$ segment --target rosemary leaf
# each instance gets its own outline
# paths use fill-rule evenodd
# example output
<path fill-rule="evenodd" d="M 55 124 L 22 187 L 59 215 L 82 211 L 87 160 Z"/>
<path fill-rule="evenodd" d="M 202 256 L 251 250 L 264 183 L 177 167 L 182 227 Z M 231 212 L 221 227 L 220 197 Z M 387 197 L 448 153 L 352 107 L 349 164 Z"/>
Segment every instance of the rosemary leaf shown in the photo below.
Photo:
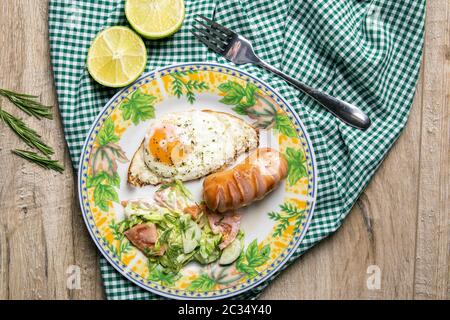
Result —
<path fill-rule="evenodd" d="M 20 93 L 15 92 L 3 89 L 0 89 L 0 95 L 6 98 L 24 112 L 31 116 L 33 116 L 39 119 L 45 118 L 52 119 L 53 117 L 51 109 L 51 106 L 46 106 L 35 100 L 39 97 L 36 96 Z"/>
<path fill-rule="evenodd" d="M 64 172 L 64 167 L 57 162 L 59 161 L 49 159 L 34 152 L 27 151 L 23 150 L 14 150 L 11 152 L 18 156 L 36 164 L 44 168 L 56 171 L 60 173 Z"/>
<path fill-rule="evenodd" d="M 34 147 L 40 151 L 48 157 L 54 154 L 54 150 L 43 142 L 40 135 L 26 125 L 21 119 L 17 118 L 5 111 L 0 108 L 0 119 L 4 121 L 21 139 L 31 147 Z"/>

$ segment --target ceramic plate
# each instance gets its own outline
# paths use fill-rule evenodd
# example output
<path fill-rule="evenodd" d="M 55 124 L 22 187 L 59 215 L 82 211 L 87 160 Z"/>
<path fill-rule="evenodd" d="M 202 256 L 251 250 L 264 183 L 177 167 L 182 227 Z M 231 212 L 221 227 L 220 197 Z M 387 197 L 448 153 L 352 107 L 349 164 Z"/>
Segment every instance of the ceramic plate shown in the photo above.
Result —
<path fill-rule="evenodd" d="M 121 91 L 110 100 L 95 121 L 87 137 L 80 160 L 78 182 L 80 202 L 84 218 L 92 238 L 105 258 L 125 277 L 142 288 L 166 297 L 181 299 L 214 299 L 231 297 L 246 291 L 270 278 L 289 258 L 302 241 L 313 214 L 316 196 L 317 174 L 312 146 L 301 120 L 285 100 L 268 85 L 247 73 L 227 66 L 207 63 L 191 63 L 171 66 L 146 74 L 129 87 Z M 135 198 L 152 197 L 156 187 L 151 186 L 137 188 L 127 185 L 127 172 L 130 160 L 142 141 L 150 119 L 160 117 L 168 113 L 192 109 L 208 109 L 230 113 L 241 118 L 259 129 L 261 147 L 269 146 L 282 152 L 287 158 L 289 165 L 289 175 L 279 187 L 262 200 L 240 211 L 242 215 L 241 229 L 245 232 L 245 245 L 243 253 L 236 263 L 225 267 L 213 264 L 207 266 L 191 263 L 184 267 L 177 276 L 165 277 L 149 272 L 146 257 L 117 231 L 117 225 L 124 217 L 120 201 Z M 200 202 L 202 184 L 202 179 L 185 183 L 187 187 Z"/>

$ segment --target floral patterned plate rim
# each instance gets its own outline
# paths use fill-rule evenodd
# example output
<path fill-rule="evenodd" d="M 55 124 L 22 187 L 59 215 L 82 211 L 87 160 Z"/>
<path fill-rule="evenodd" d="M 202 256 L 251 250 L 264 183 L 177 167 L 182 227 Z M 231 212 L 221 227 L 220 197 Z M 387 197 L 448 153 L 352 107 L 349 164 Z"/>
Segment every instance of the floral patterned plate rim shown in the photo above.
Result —
<path fill-rule="evenodd" d="M 143 75 L 133 84 L 117 93 L 106 105 L 97 117 L 88 134 L 79 162 L 78 183 L 79 198 L 83 216 L 89 232 L 100 251 L 113 267 L 129 280 L 142 288 L 168 298 L 181 299 L 215 299 L 228 298 L 242 293 L 271 279 L 293 254 L 306 234 L 314 211 L 317 193 L 317 168 L 312 144 L 303 124 L 294 110 L 283 97 L 267 84 L 248 73 L 232 67 L 213 63 L 194 62 L 167 66 Z M 147 121 L 166 113 L 189 109 L 210 109 L 230 113 L 243 119 L 259 129 L 262 146 L 274 147 L 284 154 L 289 164 L 288 177 L 279 188 L 261 201 L 243 209 L 242 228 L 245 233 L 245 244 L 242 254 L 231 266 L 221 266 L 215 263 L 206 266 L 193 263 L 186 266 L 177 274 L 164 274 L 148 267 L 146 257 L 139 251 L 118 231 L 117 224 L 124 216 L 119 201 L 151 195 L 155 187 L 134 188 L 127 185 L 127 174 L 129 162 L 145 133 Z M 185 183 L 193 193 L 201 194 L 201 180 Z"/>

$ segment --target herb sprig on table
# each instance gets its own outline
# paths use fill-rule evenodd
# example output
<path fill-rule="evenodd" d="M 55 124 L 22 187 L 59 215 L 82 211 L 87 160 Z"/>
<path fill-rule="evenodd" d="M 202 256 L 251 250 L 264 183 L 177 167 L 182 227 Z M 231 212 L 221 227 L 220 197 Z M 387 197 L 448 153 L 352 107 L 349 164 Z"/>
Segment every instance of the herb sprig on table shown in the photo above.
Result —
<path fill-rule="evenodd" d="M 38 150 L 42 155 L 35 152 L 17 149 L 12 151 L 12 153 L 20 157 L 36 164 L 44 168 L 56 171 L 61 173 L 64 171 L 64 167 L 55 160 L 51 160 L 50 156 L 54 154 L 54 150 L 52 148 L 42 141 L 42 137 L 34 130 L 28 127 L 22 119 L 16 117 L 4 110 L 3 110 L 0 103 L 0 120 L 10 127 L 15 134 L 20 138 L 29 146 Z M 19 93 L 3 89 L 0 89 L 0 95 L 6 98 L 22 111 L 31 116 L 33 116 L 40 120 L 44 118 L 48 119 L 52 119 L 53 117 L 50 106 L 46 106 L 37 101 L 37 96 Z"/>
<path fill-rule="evenodd" d="M 31 161 L 44 168 L 53 170 L 61 173 L 64 171 L 64 167 L 57 162 L 59 161 L 49 159 L 34 152 L 27 151 L 23 150 L 20 150 L 16 149 L 18 150 L 14 150 L 11 152 L 22 158 Z"/>
<path fill-rule="evenodd" d="M 29 115 L 35 117 L 39 119 L 45 118 L 49 119 L 53 119 L 53 115 L 51 111 L 51 106 L 46 106 L 37 101 L 38 96 L 28 95 L 29 94 L 18 93 L 4 89 L 0 89 L 0 95 L 6 98 L 24 112 Z"/>
<path fill-rule="evenodd" d="M 42 153 L 47 156 L 54 154 L 54 152 L 52 148 L 48 146 L 41 140 L 41 136 L 32 129 L 28 127 L 21 119 L 15 117 L 2 109 L 0 109 L 0 119 L 12 129 L 16 135 L 17 135 L 28 145 L 37 149 Z"/>

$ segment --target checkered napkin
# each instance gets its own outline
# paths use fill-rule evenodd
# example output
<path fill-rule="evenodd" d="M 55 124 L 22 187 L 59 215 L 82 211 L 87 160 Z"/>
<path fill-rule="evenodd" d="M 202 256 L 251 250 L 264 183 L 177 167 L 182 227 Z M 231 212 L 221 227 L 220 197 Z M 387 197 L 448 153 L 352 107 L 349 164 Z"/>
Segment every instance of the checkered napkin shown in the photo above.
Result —
<path fill-rule="evenodd" d="M 267 82 L 286 98 L 299 114 L 311 138 L 316 154 L 319 175 L 317 204 L 310 228 L 300 246 L 280 272 L 300 257 L 304 252 L 339 228 L 348 213 L 404 127 L 411 107 L 421 58 L 423 40 L 425 0 L 234 0 L 186 0 L 186 19 L 183 29 L 167 40 L 147 42 L 149 59 L 146 71 L 174 63 L 198 61 L 228 63 L 195 40 L 189 32 L 194 16 L 200 14 L 210 17 L 250 39 L 259 55 L 268 62 L 288 74 L 312 86 L 357 105 L 369 115 L 373 123 L 366 133 L 346 126 L 314 101 L 279 78 L 255 66 L 247 65 L 241 68 Z M 106 26 L 127 25 L 123 0 L 50 0 L 49 28 L 53 69 L 65 134 L 75 169 L 87 133 L 97 114 L 116 91 L 104 88 L 94 82 L 87 73 L 86 66 L 87 51 L 95 35 Z M 125 279 L 101 257 L 101 268 L 107 299 L 156 299 L 161 298 L 145 291 Z M 270 282 L 269 281 L 239 296 L 242 299 L 255 299 Z"/>

